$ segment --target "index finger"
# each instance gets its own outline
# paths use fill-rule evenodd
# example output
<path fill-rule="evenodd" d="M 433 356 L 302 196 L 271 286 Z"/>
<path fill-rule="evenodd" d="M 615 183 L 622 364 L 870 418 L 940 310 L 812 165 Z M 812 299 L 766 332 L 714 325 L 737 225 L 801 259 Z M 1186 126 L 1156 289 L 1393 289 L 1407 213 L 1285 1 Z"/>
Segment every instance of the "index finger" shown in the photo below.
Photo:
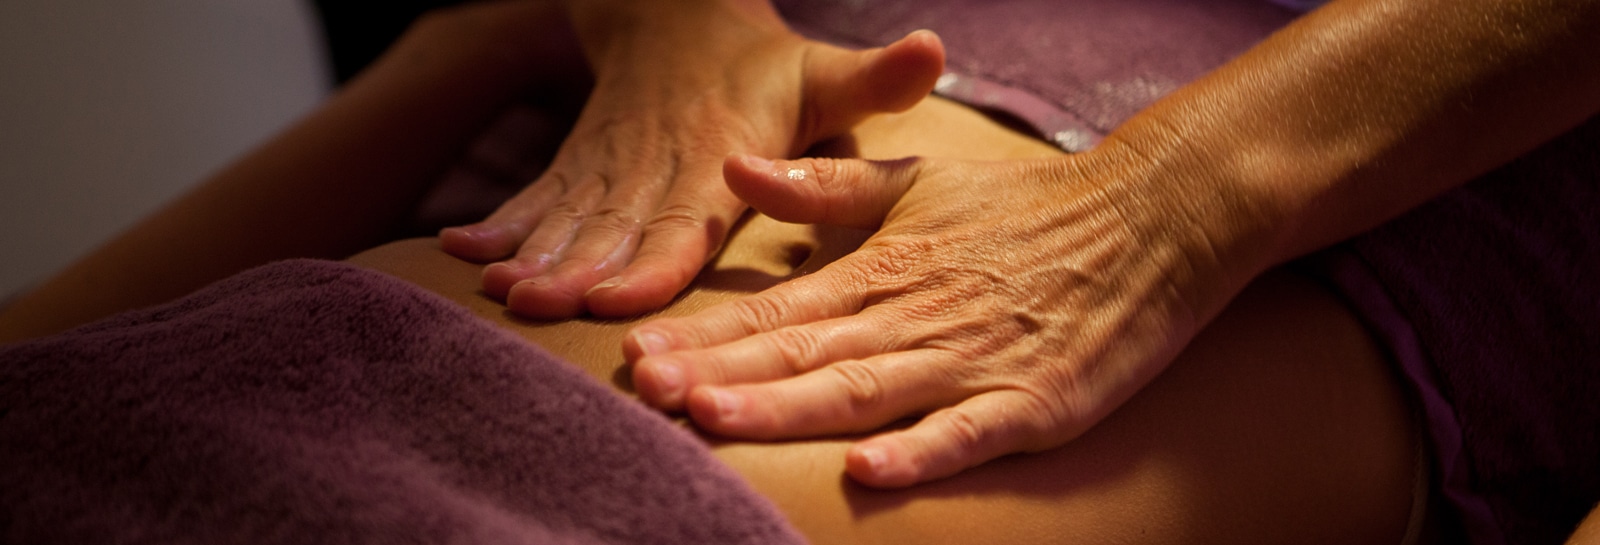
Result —
<path fill-rule="evenodd" d="M 859 281 L 836 262 L 813 274 L 796 278 L 758 293 L 715 305 L 691 316 L 651 320 L 631 330 L 622 344 L 627 362 L 634 363 L 644 356 L 679 350 L 711 347 L 760 333 L 774 331 L 783 327 L 856 314 L 863 308 L 866 298 Z"/>
<path fill-rule="evenodd" d="M 722 182 L 720 175 L 712 161 L 695 159 L 683 163 L 682 171 L 675 173 L 664 201 L 643 225 L 640 244 L 630 263 L 617 275 L 591 288 L 584 296 L 588 310 L 598 316 L 631 316 L 664 307 L 689 284 L 723 243 L 746 206 Z"/>

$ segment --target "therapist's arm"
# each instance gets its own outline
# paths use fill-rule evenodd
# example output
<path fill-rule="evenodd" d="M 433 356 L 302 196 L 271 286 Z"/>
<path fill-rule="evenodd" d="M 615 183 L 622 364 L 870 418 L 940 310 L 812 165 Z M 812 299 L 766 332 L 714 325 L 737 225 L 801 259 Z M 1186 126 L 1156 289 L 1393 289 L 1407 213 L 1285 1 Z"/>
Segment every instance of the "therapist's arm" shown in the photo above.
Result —
<path fill-rule="evenodd" d="M 1238 58 L 1137 115 L 1090 152 L 1040 161 L 995 164 L 918 158 L 892 162 L 812 159 L 785 162 L 733 157 L 724 172 L 731 188 L 754 207 L 780 220 L 878 228 L 861 250 L 805 277 L 686 318 L 665 318 L 638 326 L 625 343 L 642 399 L 666 410 L 686 409 L 698 425 L 723 435 L 764 439 L 869 431 L 903 418 L 927 415 L 910 428 L 881 433 L 858 443 L 849 455 L 850 474 L 867 485 L 895 487 L 941 478 L 1007 453 L 1055 448 L 1083 433 L 1152 380 L 1242 288 L 1268 268 L 1376 226 L 1569 130 L 1600 112 L 1600 0 L 1338 0 L 1304 17 Z"/>

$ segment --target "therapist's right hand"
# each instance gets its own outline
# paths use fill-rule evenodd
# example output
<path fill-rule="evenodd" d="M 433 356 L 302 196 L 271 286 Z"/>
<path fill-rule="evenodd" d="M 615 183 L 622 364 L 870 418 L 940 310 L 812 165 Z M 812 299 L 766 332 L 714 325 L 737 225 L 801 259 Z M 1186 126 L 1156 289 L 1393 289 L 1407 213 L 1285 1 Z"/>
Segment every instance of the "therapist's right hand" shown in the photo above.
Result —
<path fill-rule="evenodd" d="M 877 230 L 859 249 L 805 276 L 686 316 L 652 320 L 634 328 L 623 344 L 641 400 L 665 410 L 685 410 L 701 429 L 736 438 L 767 440 L 874 432 L 848 450 L 845 467 L 856 481 L 874 487 L 899 487 L 941 478 L 1006 454 L 1053 449 L 1082 434 L 1153 379 L 1255 272 L 1230 267 L 1217 258 L 1213 223 L 1229 220 L 1196 215 L 1194 202 L 1211 202 L 1210 185 L 1146 176 L 1142 153 L 1111 142 L 1081 155 L 1029 161 L 977 162 L 913 158 L 895 161 L 729 158 L 725 171 L 728 182 L 758 210 L 781 221 L 829 224 Z M 881 431 L 881 426 L 906 418 L 920 419 L 909 428 Z"/>

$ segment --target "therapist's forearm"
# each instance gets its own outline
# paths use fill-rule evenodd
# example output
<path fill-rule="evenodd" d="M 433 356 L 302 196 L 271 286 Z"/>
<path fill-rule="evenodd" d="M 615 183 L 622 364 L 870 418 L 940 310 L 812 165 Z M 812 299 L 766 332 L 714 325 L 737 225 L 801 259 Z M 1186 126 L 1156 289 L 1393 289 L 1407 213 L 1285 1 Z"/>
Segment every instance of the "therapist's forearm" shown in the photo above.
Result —
<path fill-rule="evenodd" d="M 646 60 L 667 60 L 680 53 L 715 46 L 711 42 L 736 37 L 737 33 L 756 28 L 779 33 L 787 28 L 769 0 L 564 0 L 562 4 L 572 23 L 591 66 L 601 76 L 614 70 L 633 72 Z M 745 25 L 725 24 L 728 17 L 740 18 Z"/>
<path fill-rule="evenodd" d="M 1574 127 L 1600 109 L 1600 65 L 1592 58 L 1600 48 L 1600 2 L 1589 0 L 1341 0 L 1313 12 L 1210 75 L 1143 112 L 1111 136 L 1103 148 L 1126 148 L 1157 191 L 1169 191 L 1201 228 L 1234 283 L 1240 285 L 1265 268 L 1367 230 Z"/>

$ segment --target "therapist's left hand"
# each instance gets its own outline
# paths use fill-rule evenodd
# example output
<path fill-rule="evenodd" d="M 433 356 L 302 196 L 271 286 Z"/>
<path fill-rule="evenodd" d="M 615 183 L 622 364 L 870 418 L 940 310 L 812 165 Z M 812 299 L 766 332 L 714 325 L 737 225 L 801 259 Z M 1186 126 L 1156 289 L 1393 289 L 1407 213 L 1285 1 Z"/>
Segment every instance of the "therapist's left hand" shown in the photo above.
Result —
<path fill-rule="evenodd" d="M 605 317 L 631 316 L 659 309 L 673 300 L 718 250 L 746 206 L 723 183 L 718 169 L 729 152 L 797 155 L 814 143 L 838 135 L 869 115 L 912 107 L 932 89 L 943 65 L 943 47 L 934 33 L 919 30 L 884 48 L 856 52 L 803 38 L 787 27 L 766 1 L 731 0 L 603 2 L 576 0 L 567 3 L 575 35 L 594 74 L 595 84 L 574 126 L 544 173 L 482 222 L 440 232 L 441 249 L 464 260 L 490 263 L 483 269 L 483 293 L 504 301 L 511 312 L 533 319 L 564 319 L 583 314 Z"/>
<path fill-rule="evenodd" d="M 1079 436 L 1153 379 L 1246 281 L 1226 275 L 1203 226 L 1192 220 L 1195 194 L 1136 175 L 1138 154 L 1095 153 L 1038 161 L 987 163 L 909 159 L 885 162 L 819 159 L 774 162 L 750 157 L 731 157 L 723 173 L 734 192 L 774 219 L 881 229 L 858 250 L 816 272 L 684 318 L 659 319 L 637 326 L 624 342 L 638 392 L 647 403 L 668 410 L 686 410 L 699 427 L 739 438 L 774 439 L 869 431 L 906 417 L 926 416 L 909 428 L 877 434 L 854 445 L 847 455 L 847 472 L 869 486 L 898 487 L 948 476 L 1008 453 L 1050 449 Z"/>

